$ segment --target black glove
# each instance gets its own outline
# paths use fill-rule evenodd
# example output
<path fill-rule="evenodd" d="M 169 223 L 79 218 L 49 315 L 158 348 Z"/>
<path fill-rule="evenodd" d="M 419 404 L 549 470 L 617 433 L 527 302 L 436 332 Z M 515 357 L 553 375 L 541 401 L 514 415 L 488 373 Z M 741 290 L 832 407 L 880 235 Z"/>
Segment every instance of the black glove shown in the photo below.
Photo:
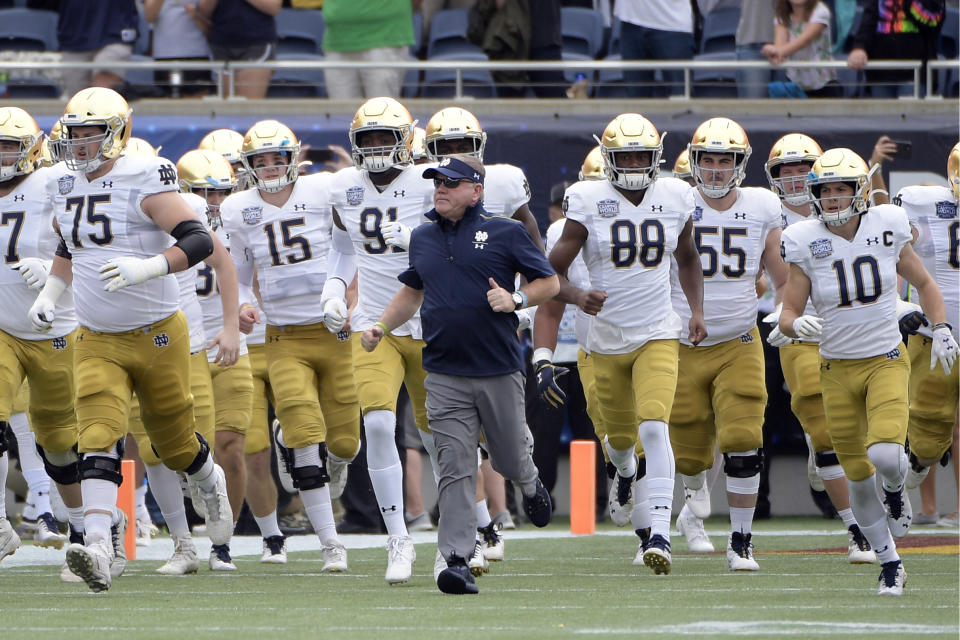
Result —
<path fill-rule="evenodd" d="M 928 326 L 929 322 L 925 315 L 922 312 L 914 311 L 902 316 L 899 320 L 899 325 L 900 331 L 914 336 L 922 326 Z"/>
<path fill-rule="evenodd" d="M 562 376 L 568 373 L 568 368 L 553 365 L 549 360 L 541 360 L 536 363 L 537 388 L 540 399 L 556 409 L 564 406 L 566 395 L 556 382 Z"/>

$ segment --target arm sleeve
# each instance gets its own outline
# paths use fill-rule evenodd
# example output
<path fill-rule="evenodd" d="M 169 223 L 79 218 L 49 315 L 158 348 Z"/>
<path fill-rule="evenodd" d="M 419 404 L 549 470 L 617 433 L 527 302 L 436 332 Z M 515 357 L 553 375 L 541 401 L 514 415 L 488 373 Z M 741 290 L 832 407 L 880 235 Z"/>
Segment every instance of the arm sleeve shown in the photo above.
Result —
<path fill-rule="evenodd" d="M 347 286 L 352 281 L 357 269 L 355 249 L 348 233 L 344 230 L 334 226 L 332 233 L 332 244 L 328 259 L 328 265 L 327 278 L 340 278 Z"/>

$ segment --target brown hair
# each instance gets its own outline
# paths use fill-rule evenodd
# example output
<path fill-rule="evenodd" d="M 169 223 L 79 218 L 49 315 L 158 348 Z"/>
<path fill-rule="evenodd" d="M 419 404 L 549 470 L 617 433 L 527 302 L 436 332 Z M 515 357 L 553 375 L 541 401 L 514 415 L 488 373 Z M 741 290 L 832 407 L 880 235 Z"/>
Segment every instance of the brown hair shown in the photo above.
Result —
<path fill-rule="evenodd" d="M 791 20 L 792 8 L 789 0 L 776 0 L 775 15 L 780 23 L 787 27 L 792 26 Z M 806 0 L 806 3 L 802 10 L 804 22 L 808 21 L 820 0 Z"/>

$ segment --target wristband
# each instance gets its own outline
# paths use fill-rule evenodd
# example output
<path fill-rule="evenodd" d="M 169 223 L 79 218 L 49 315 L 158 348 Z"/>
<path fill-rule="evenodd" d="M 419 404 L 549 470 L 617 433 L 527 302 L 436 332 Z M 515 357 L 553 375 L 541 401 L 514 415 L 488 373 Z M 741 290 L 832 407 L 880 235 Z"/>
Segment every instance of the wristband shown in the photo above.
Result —
<path fill-rule="evenodd" d="M 522 301 L 518 308 L 518 309 L 522 308 L 526 308 L 528 305 L 528 297 L 521 289 L 517 289 L 516 292 L 521 297 Z"/>
<path fill-rule="evenodd" d="M 952 332 L 953 328 L 948 322 L 943 322 L 934 324 L 931 328 L 931 332 L 941 328 L 945 328 Z"/>
<path fill-rule="evenodd" d="M 537 363 L 543 360 L 552 362 L 553 355 L 553 351 L 549 348 L 545 347 L 539 347 L 534 350 L 533 357 L 533 362 Z"/>
<path fill-rule="evenodd" d="M 385 335 L 390 333 L 390 331 L 385 323 L 381 321 L 377 321 L 373 325 L 380 327 L 383 331 Z"/>

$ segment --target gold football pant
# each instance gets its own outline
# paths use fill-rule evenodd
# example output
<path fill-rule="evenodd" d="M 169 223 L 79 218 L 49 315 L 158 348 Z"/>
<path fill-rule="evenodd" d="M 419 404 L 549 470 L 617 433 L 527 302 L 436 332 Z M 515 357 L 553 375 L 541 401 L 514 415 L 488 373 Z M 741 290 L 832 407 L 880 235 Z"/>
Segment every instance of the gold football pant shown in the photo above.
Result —
<path fill-rule="evenodd" d="M 820 384 L 819 365 L 819 344 L 798 342 L 780 347 L 779 352 L 783 374 L 791 395 L 791 408 L 804 430 L 809 435 L 815 452 L 819 453 L 832 450 L 833 446 L 829 436 Z"/>
<path fill-rule="evenodd" d="M 354 373 L 362 415 L 375 410 L 384 410 L 396 413 L 397 400 L 401 384 L 405 385 L 411 401 L 417 427 L 429 433 L 426 415 L 424 381 L 426 374 L 422 367 L 422 350 L 425 342 L 406 336 L 385 335 L 375 351 L 367 352 L 361 347 L 359 334 L 353 334 L 353 351 Z"/>
<path fill-rule="evenodd" d="M 599 402 L 596 395 L 596 385 L 593 356 L 582 349 L 578 349 L 577 364 L 586 402 L 586 411 L 593 424 L 595 433 L 601 444 L 600 448 L 605 461 L 609 463 L 609 455 L 602 443 L 607 434 L 599 408 Z M 644 455 L 642 444 L 638 436 L 635 450 L 638 456 L 643 457 Z M 638 426 L 640 421 L 638 418 Z"/>
<path fill-rule="evenodd" d="M 253 386 L 251 365 L 248 355 L 241 355 L 233 366 L 225 367 L 212 363 L 207 364 L 213 385 L 215 416 L 215 431 L 229 431 L 242 435 L 247 433 L 252 418 Z"/>
<path fill-rule="evenodd" d="M 253 345 L 248 345 L 248 355 L 251 367 L 253 391 L 252 396 L 252 409 L 250 426 L 247 431 L 244 443 L 244 454 L 251 455 L 271 448 L 270 431 L 268 421 L 268 399 L 272 400 L 272 392 L 267 371 L 265 345 L 261 344 Z"/>
<path fill-rule="evenodd" d="M 939 364 L 934 369 L 930 370 L 931 339 L 916 334 L 909 338 L 908 349 L 911 366 L 909 389 L 909 421 L 907 434 L 911 451 L 920 459 L 938 459 L 951 447 L 953 436 L 953 426 L 957 418 L 958 402 L 958 390 L 960 386 L 960 367 L 956 363 L 948 376 Z"/>

